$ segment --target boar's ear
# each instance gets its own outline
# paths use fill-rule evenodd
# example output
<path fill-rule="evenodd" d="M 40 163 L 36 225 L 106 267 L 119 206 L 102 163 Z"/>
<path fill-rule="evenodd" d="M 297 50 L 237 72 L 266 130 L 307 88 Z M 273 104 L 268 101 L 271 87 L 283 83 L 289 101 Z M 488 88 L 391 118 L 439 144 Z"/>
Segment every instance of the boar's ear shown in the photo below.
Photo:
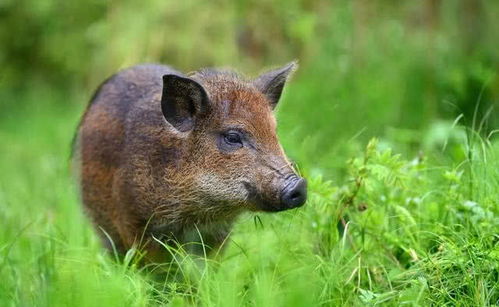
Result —
<path fill-rule="evenodd" d="M 298 66 L 297 62 L 292 62 L 282 67 L 265 73 L 261 75 L 254 81 L 254 85 L 264 94 L 266 95 L 270 102 L 272 110 L 274 109 L 278 102 L 280 98 L 285 84 L 288 78 L 292 72 L 296 70 Z"/>
<path fill-rule="evenodd" d="M 161 107 L 163 115 L 168 122 L 179 131 L 183 132 L 191 130 L 194 126 L 196 118 L 208 110 L 209 105 L 207 93 L 201 85 L 195 81 L 191 79 L 171 74 L 163 76 L 163 88 L 161 102 Z"/>

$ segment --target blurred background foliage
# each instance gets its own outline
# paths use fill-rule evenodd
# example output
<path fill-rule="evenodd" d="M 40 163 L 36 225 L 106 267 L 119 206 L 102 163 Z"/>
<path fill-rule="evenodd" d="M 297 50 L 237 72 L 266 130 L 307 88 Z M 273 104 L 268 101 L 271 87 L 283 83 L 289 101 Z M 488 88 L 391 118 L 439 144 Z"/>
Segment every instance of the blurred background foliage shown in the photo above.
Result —
<path fill-rule="evenodd" d="M 496 73 L 499 66 L 499 25 L 498 21 L 499 1 L 464 0 L 386 1 L 266 0 L 162 1 L 121 1 L 0 0 L 0 118 L 14 115 L 20 101 L 33 101 L 37 108 L 43 108 L 47 100 L 55 109 L 67 107 L 82 109 L 99 83 L 119 69 L 142 62 L 162 62 L 187 72 L 208 66 L 228 66 L 253 76 L 266 69 L 298 58 L 301 66 L 286 93 L 285 103 L 279 108 L 280 132 L 291 156 L 307 167 L 334 170 L 340 162 L 330 158 L 332 153 L 346 150 L 342 144 L 353 138 L 367 139 L 375 135 L 397 142 L 402 140 L 410 151 L 419 150 L 436 142 L 424 142 L 424 133 L 434 133 L 433 139 L 447 139 L 446 129 L 461 115 L 460 122 L 478 128 L 486 135 L 499 123 L 493 108 L 499 98 L 499 80 Z"/>

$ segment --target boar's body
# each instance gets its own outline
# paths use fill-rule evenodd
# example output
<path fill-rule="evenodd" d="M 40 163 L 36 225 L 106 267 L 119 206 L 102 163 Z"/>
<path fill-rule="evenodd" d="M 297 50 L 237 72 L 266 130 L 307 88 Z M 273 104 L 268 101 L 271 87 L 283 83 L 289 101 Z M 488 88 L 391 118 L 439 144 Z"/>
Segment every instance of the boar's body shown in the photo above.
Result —
<path fill-rule="evenodd" d="M 181 243 L 203 240 L 209 246 L 215 247 L 224 241 L 235 217 L 245 209 L 254 210 L 277 211 L 301 205 L 305 200 L 287 200 L 298 188 L 304 198 L 304 181 L 295 175 L 275 137 L 275 124 L 271 110 L 278 99 L 288 73 L 293 69 L 289 66 L 269 73 L 252 82 L 244 81 L 233 73 L 211 70 L 200 71 L 189 78 L 169 67 L 160 65 L 140 65 L 119 72 L 103 83 L 93 97 L 83 117 L 77 133 L 74 159 L 79 173 L 82 201 L 107 246 L 113 245 L 121 253 L 136 244 L 145 249 L 152 259 L 157 259 L 161 249 L 152 236 L 166 242 L 171 239 Z M 264 168 L 258 172 L 256 165 Z"/>

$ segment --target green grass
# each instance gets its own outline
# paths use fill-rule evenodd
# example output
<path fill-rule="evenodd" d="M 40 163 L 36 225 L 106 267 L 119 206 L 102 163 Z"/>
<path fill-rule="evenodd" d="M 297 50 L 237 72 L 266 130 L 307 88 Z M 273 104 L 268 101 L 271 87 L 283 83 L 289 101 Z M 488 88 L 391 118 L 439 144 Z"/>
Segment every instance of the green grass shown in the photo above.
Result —
<path fill-rule="evenodd" d="M 61 97 L 48 93 L 25 97 L 19 106 L 2 113 L 0 124 L 1 151 L 0 160 L 0 220 L 2 224 L 0 235 L 0 306 L 351 306 L 401 306 L 490 306 L 499 304 L 499 159 L 499 144 L 483 140 L 470 131 L 450 123 L 438 122 L 416 136 L 430 144 L 424 152 L 414 155 L 396 155 L 389 147 L 406 148 L 397 137 L 374 139 L 366 144 L 356 139 L 335 146 L 342 149 L 329 156 L 340 175 L 333 175 L 305 166 L 303 171 L 310 181 L 310 199 L 303 209 L 275 214 L 246 215 L 241 217 L 223 254 L 211 259 L 194 258 L 179 250 L 174 253 L 176 266 L 142 268 L 136 265 L 132 250 L 122 262 L 117 262 L 103 250 L 81 209 L 69 171 L 69 144 L 82 107 L 60 103 Z M 293 143 L 294 134 L 282 132 L 283 143 Z M 439 138 L 444 130 L 444 142 Z M 313 165 L 313 161 L 306 161 L 305 165 Z"/>

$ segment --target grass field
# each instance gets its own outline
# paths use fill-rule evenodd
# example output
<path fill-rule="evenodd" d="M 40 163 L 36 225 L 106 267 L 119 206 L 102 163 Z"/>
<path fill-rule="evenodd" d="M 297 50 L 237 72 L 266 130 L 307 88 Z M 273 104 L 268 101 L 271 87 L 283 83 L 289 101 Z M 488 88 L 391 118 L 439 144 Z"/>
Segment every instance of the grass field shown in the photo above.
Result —
<path fill-rule="evenodd" d="M 410 306 L 499 306 L 499 149 L 497 105 L 499 97 L 498 2 L 469 0 L 412 2 L 296 0 L 254 1 L 149 1 L 147 5 L 132 0 L 67 2 L 23 0 L 0 3 L 0 280 L 0 306 Z M 83 214 L 70 168 L 70 143 L 84 106 L 99 83 L 118 69 L 141 62 L 161 62 L 189 72 L 204 66 L 232 66 L 253 76 L 266 67 L 283 64 L 297 58 L 301 67 L 289 85 L 277 113 L 281 143 L 309 182 L 309 198 L 304 208 L 275 214 L 246 214 L 239 219 L 224 252 L 211 258 L 189 256 L 180 249 L 166 251 L 174 254 L 174 263 L 143 268 L 137 265 L 137 251 L 131 250 L 121 261 L 103 249 L 87 218 Z"/>
<path fill-rule="evenodd" d="M 331 181 L 303 170 L 310 181 L 310 196 L 306 206 L 298 210 L 276 214 L 245 215 L 241 218 L 224 253 L 212 259 L 195 259 L 179 250 L 175 255 L 177 269 L 167 270 L 167 274 L 155 274 L 160 268 L 143 269 L 135 265 L 132 250 L 121 264 L 105 253 L 82 212 L 69 172 L 69 144 L 82 107 L 47 102 L 39 104 L 39 99 L 56 100 L 61 98 L 47 95 L 26 97 L 22 106 L 2 117 L 0 128 L 3 149 L 0 161 L 0 217 L 2 224 L 0 235 L 0 306 L 191 306 L 313 306 L 398 305 L 425 306 L 489 306 L 499 304 L 499 207 L 498 203 L 499 185 L 498 145 L 481 139 L 470 130 L 440 123 L 423 136 L 436 148 L 412 156 L 399 155 L 389 149 L 390 140 L 375 140 L 365 143 L 356 140 L 336 145 L 351 154 L 331 156 L 345 173 Z M 294 143 L 293 136 L 281 132 L 284 143 Z M 444 142 L 439 144 L 440 133 L 433 132 L 440 129 L 446 131 Z M 459 164 L 454 163 L 452 157 L 466 157 Z"/>

